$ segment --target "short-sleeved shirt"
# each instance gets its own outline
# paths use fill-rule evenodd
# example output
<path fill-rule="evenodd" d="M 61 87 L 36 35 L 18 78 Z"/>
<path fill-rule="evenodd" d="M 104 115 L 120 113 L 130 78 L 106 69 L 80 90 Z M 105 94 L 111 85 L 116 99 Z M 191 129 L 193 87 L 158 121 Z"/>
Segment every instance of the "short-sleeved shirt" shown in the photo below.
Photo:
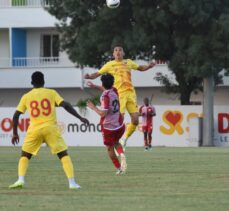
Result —
<path fill-rule="evenodd" d="M 156 114 L 156 112 L 154 107 L 149 105 L 150 106 L 142 105 L 139 110 L 139 112 L 142 116 L 142 126 L 147 126 L 152 125 L 152 121 L 153 117 L 152 114 Z"/>
<path fill-rule="evenodd" d="M 19 111 L 23 113 L 27 110 L 28 110 L 30 118 L 30 124 L 29 129 L 38 129 L 55 124 L 56 124 L 56 108 L 54 107 L 59 106 L 59 105 L 63 100 L 63 99 L 55 90 L 44 88 L 33 88 L 33 89 L 24 95 L 22 97 L 17 107 L 17 111 Z"/>
<path fill-rule="evenodd" d="M 100 122 L 102 126 L 102 129 L 112 130 L 116 130 L 122 127 L 123 125 L 123 118 L 121 114 L 119 109 L 120 109 L 118 94 L 116 89 L 114 88 L 113 88 L 109 90 L 105 90 L 102 94 L 100 98 L 100 104 L 101 104 L 100 108 L 103 110 L 107 111 L 107 114 L 103 117 L 102 117 Z"/>
<path fill-rule="evenodd" d="M 139 67 L 139 65 L 133 61 L 129 59 L 120 61 L 113 60 L 108 62 L 97 72 L 100 74 L 110 73 L 115 79 L 114 83 L 114 87 L 117 89 L 119 94 L 124 92 L 128 90 L 130 91 L 134 91 L 134 88 L 132 84 L 131 77 L 131 70 L 137 70 Z"/>

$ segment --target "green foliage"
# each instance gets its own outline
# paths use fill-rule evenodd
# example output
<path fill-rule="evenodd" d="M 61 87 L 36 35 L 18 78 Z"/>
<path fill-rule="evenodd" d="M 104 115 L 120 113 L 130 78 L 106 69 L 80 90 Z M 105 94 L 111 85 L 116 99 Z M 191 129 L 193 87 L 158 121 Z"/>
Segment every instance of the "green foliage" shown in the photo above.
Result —
<path fill-rule="evenodd" d="M 169 68 L 174 74 L 179 86 L 178 90 L 182 100 L 183 96 L 180 90 L 191 90 L 191 92 L 199 88 L 203 78 L 212 75 L 216 77 L 222 69 L 228 70 L 229 64 L 229 1 L 223 0 L 213 0 L 209 1 L 203 0 L 129 0 L 121 1 L 121 5 L 116 9 L 110 9 L 106 7 L 105 0 L 89 0 L 85 1 L 77 0 L 51 0 L 52 5 L 49 9 L 50 13 L 60 20 L 58 27 L 62 35 L 62 48 L 66 50 L 69 55 L 71 60 L 81 65 L 87 65 L 95 67 L 99 67 L 111 57 L 111 48 L 116 44 L 120 44 L 124 46 L 127 57 L 143 59 L 148 60 L 152 58 L 152 45 L 156 45 L 156 59 L 164 60 L 169 62 Z"/>
<path fill-rule="evenodd" d="M 99 105 L 100 101 L 100 97 L 98 96 L 96 96 L 92 98 L 80 99 L 76 104 L 76 106 L 79 108 L 80 112 L 85 114 L 87 109 L 87 103 L 89 99 L 94 105 Z"/>

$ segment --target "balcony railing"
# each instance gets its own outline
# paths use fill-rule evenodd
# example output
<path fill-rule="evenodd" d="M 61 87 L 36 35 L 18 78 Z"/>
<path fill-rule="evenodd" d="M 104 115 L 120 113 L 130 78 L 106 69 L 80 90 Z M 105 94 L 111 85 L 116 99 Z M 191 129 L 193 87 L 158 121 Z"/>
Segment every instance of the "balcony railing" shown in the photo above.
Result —
<path fill-rule="evenodd" d="M 76 66 L 67 58 L 69 57 L 30 57 L 24 58 L 14 58 L 13 59 L 7 58 L 0 58 L 0 68 L 24 68 L 43 67 L 72 67 Z"/>
<path fill-rule="evenodd" d="M 49 5 L 49 0 L 0 0 L 0 8 L 11 7 L 48 7 Z"/>

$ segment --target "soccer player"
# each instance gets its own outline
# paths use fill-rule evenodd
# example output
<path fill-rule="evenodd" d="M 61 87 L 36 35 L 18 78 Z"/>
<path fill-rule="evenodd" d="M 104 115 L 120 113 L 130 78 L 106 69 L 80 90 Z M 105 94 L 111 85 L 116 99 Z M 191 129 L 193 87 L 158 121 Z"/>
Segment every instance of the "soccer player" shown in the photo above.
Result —
<path fill-rule="evenodd" d="M 72 162 L 70 157 L 67 151 L 67 147 L 63 139 L 57 126 L 56 119 L 56 106 L 62 107 L 68 112 L 77 118 L 82 122 L 88 125 L 89 121 L 78 114 L 75 109 L 58 94 L 55 90 L 51 89 L 44 88 L 45 81 L 44 80 L 44 74 L 38 71 L 32 74 L 32 81 L 33 89 L 27 93 L 23 95 L 18 105 L 13 117 L 13 129 L 12 144 L 14 145 L 19 143 L 19 138 L 17 129 L 18 125 L 19 116 L 27 110 L 28 110 L 30 118 L 30 123 L 24 142 L 22 146 L 22 151 L 18 166 L 18 180 L 13 184 L 8 187 L 11 188 L 22 188 L 25 183 L 25 177 L 29 161 L 33 155 L 37 155 L 42 143 L 46 143 L 50 148 L 52 153 L 57 155 L 61 162 L 65 173 L 68 179 L 70 189 L 77 189 L 81 187 L 76 183 L 74 176 L 74 171 Z"/>
<path fill-rule="evenodd" d="M 129 59 L 124 59 L 124 49 L 120 46 L 115 46 L 113 52 L 114 60 L 107 62 L 101 69 L 96 72 L 92 74 L 86 74 L 84 79 L 94 79 L 105 73 L 109 73 L 114 76 L 115 79 L 114 86 L 117 90 L 119 95 L 120 107 L 120 112 L 124 115 L 126 108 L 131 118 L 131 122 L 127 128 L 124 137 L 121 141 L 121 143 L 125 148 L 127 140 L 132 134 L 135 130 L 138 124 L 138 118 L 139 116 L 135 90 L 132 83 L 131 78 L 131 70 L 145 71 L 155 66 L 153 62 L 147 65 L 139 65 L 133 61 Z"/>
<path fill-rule="evenodd" d="M 153 116 L 156 116 L 156 112 L 154 107 L 150 105 L 149 104 L 149 100 L 148 98 L 144 98 L 144 105 L 141 106 L 139 110 L 139 115 L 142 116 L 142 130 L 144 135 L 144 139 L 145 151 L 151 150 L 152 149 L 152 145 L 151 144 L 152 140 L 153 122 Z"/>
<path fill-rule="evenodd" d="M 93 110 L 102 117 L 100 121 L 101 125 L 104 144 L 106 146 L 108 154 L 115 167 L 117 168 L 117 175 L 125 173 L 127 167 L 126 162 L 126 158 L 124 154 L 123 149 L 119 141 L 123 134 L 125 130 L 125 126 L 123 122 L 123 117 L 119 110 L 119 103 L 118 94 L 116 89 L 112 87 L 114 82 L 114 77 L 110 74 L 105 74 L 101 76 L 102 85 L 104 90 L 100 98 L 101 107 L 99 108 L 94 105 L 91 101 L 88 101 L 87 106 Z M 117 152 L 121 159 L 121 165 L 118 158 L 114 150 Z"/>

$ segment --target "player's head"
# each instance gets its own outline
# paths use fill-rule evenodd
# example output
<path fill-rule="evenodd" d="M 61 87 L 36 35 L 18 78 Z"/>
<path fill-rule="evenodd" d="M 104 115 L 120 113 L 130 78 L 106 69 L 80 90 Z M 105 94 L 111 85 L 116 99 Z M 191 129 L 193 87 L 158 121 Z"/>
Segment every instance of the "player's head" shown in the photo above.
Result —
<path fill-rule="evenodd" d="M 122 60 L 125 54 L 123 48 L 124 47 L 119 46 L 115 46 L 113 50 L 113 56 L 115 59 L 116 60 Z"/>
<path fill-rule="evenodd" d="M 101 76 L 102 86 L 106 89 L 111 89 L 114 83 L 114 77 L 110 74 L 105 74 Z"/>
<path fill-rule="evenodd" d="M 144 99 L 144 103 L 147 107 L 149 104 L 149 98 L 145 97 Z"/>
<path fill-rule="evenodd" d="M 32 80 L 31 83 L 34 87 L 43 87 L 45 82 L 44 81 L 44 76 L 42 72 L 38 71 L 37 71 L 33 73 L 31 77 Z"/>

